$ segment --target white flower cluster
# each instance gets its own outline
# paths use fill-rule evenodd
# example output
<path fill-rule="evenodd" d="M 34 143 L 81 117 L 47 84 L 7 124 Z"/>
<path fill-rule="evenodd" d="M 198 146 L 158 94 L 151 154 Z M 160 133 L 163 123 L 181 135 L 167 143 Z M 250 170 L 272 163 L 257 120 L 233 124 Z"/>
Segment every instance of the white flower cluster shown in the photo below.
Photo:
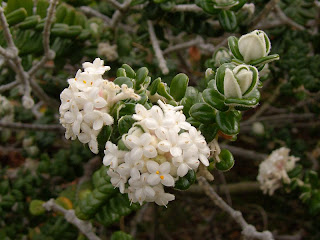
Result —
<path fill-rule="evenodd" d="M 290 183 L 290 179 L 287 173 L 295 167 L 295 163 L 300 159 L 294 156 L 289 156 L 290 149 L 283 147 L 274 151 L 260 164 L 259 169 L 259 173 L 257 179 L 259 181 L 261 190 L 263 190 L 264 194 L 268 193 L 269 195 L 273 195 L 274 191 L 282 186 L 282 182 L 286 183 L 286 184 Z"/>
<path fill-rule="evenodd" d="M 60 96 L 61 100 L 60 113 L 60 122 L 66 129 L 65 137 L 73 140 L 77 138 L 83 143 L 88 143 L 90 148 L 93 153 L 98 153 L 98 148 L 97 137 L 103 126 L 113 124 L 114 120 L 109 113 L 112 106 L 118 101 L 130 98 L 138 101 L 141 97 L 134 93 L 133 89 L 124 84 L 120 87 L 102 77 L 105 72 L 111 69 L 109 66 L 104 66 L 104 61 L 98 58 L 96 58 L 93 63 L 87 62 L 83 63 L 84 71 L 78 70 L 75 77 L 68 80 L 69 87 L 63 90 Z"/>
<path fill-rule="evenodd" d="M 186 175 L 190 169 L 197 170 L 200 162 L 206 166 L 210 165 L 208 159 L 210 154 L 210 150 L 204 138 L 199 131 L 188 123 L 185 116 L 181 111 L 182 107 L 175 107 L 158 100 L 159 107 L 155 105 L 149 110 L 139 104 L 136 105 L 133 118 L 137 121 L 129 131 L 128 134 L 123 135 L 122 139 L 129 151 L 120 151 L 116 145 L 108 141 L 106 144 L 105 156 L 103 160 L 104 165 L 109 166 L 108 175 L 111 176 L 111 182 L 114 186 L 119 188 L 121 193 L 127 193 L 131 202 L 154 202 L 160 205 L 167 205 L 169 201 L 174 200 L 174 195 L 164 192 L 164 186 L 173 187 L 178 179 Z"/>

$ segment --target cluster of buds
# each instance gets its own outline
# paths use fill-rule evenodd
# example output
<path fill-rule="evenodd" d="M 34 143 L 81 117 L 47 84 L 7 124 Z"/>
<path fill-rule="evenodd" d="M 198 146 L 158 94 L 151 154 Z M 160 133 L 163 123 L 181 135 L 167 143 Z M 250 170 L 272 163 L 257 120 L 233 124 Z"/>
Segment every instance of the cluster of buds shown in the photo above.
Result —
<path fill-rule="evenodd" d="M 98 153 L 98 146 L 97 137 L 103 126 L 113 124 L 114 120 L 109 113 L 112 106 L 119 101 L 126 99 L 133 99 L 137 100 L 141 97 L 135 94 L 133 89 L 129 88 L 124 84 L 120 86 L 114 84 L 113 82 L 103 79 L 103 75 L 106 71 L 110 70 L 110 66 L 104 66 L 103 60 L 96 58 L 93 63 L 85 62 L 83 65 L 84 71 L 79 70 L 74 78 L 68 79 L 69 87 L 63 90 L 60 96 L 61 100 L 60 111 L 60 122 L 66 129 L 65 138 L 74 140 L 74 139 L 78 138 L 80 142 L 89 144 L 90 150 L 94 153 Z"/>
<path fill-rule="evenodd" d="M 290 149 L 283 147 L 274 151 L 260 164 L 259 169 L 259 173 L 257 179 L 260 184 L 260 187 L 264 194 L 268 193 L 269 195 L 273 195 L 274 191 L 282 186 L 282 183 L 289 184 L 291 181 L 288 175 L 288 172 L 295 168 L 295 163 L 300 159 L 294 156 L 289 156 Z"/>
<path fill-rule="evenodd" d="M 108 173 L 111 177 L 111 182 L 114 186 L 119 188 L 121 193 L 127 193 L 131 202 L 154 202 L 160 205 L 167 205 L 169 201 L 174 200 L 174 195 L 165 192 L 163 187 L 174 187 L 177 180 L 187 174 L 189 170 L 197 170 L 201 163 L 207 167 L 209 164 L 208 158 L 210 154 L 210 150 L 204 138 L 199 131 L 188 123 L 185 116 L 181 110 L 181 106 L 175 107 L 158 100 L 159 106 L 155 105 L 148 110 L 140 104 L 136 105 L 133 117 L 136 121 L 127 134 L 122 136 L 122 140 L 127 149 L 126 151 L 122 151 L 114 144 L 108 141 L 106 144 L 105 156 L 103 160 L 104 165 L 110 166 Z"/>

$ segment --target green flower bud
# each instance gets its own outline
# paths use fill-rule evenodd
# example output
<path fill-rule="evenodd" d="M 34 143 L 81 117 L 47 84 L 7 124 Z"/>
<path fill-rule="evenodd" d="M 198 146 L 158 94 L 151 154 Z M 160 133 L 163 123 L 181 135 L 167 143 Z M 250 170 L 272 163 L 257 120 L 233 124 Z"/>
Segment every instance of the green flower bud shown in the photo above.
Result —
<path fill-rule="evenodd" d="M 246 65 L 243 64 L 236 67 L 234 69 L 226 68 L 225 71 L 223 86 L 223 95 L 227 98 L 238 98 L 240 99 L 244 97 L 249 94 L 257 88 L 258 82 L 258 71 L 255 67 Z"/>
<path fill-rule="evenodd" d="M 254 31 L 245 35 L 241 36 L 238 42 L 238 47 L 241 54 L 243 56 L 244 62 L 248 63 L 248 62 L 259 59 L 260 58 L 265 57 L 270 53 L 271 45 L 270 41 L 266 33 L 260 30 L 254 30 Z"/>
<path fill-rule="evenodd" d="M 44 201 L 38 200 L 32 200 L 29 206 L 29 210 L 32 215 L 40 215 L 44 214 L 46 210 L 43 206 Z"/>

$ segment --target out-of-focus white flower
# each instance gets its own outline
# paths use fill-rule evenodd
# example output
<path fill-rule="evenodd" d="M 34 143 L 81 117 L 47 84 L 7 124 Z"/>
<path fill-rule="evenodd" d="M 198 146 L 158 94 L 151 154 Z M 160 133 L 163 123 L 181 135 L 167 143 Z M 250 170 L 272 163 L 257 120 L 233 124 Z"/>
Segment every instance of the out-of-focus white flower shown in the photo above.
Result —
<path fill-rule="evenodd" d="M 97 53 L 102 56 L 104 56 L 106 57 L 108 61 L 115 61 L 118 57 L 117 49 L 117 45 L 110 45 L 110 43 L 106 42 L 102 42 L 98 44 L 98 46 Z"/>
<path fill-rule="evenodd" d="M 177 107 L 158 101 L 158 106 L 154 106 L 148 110 L 143 106 L 138 103 L 135 108 L 135 113 L 132 118 L 136 120 L 134 125 L 129 129 L 128 133 L 122 136 L 122 140 L 128 149 L 124 156 L 118 156 L 119 150 L 111 143 L 108 144 L 112 150 L 105 151 L 107 161 L 103 161 L 105 165 L 110 165 L 111 181 L 114 186 L 125 187 L 125 191 L 128 195 L 131 202 L 155 202 L 159 205 L 167 205 L 169 201 L 174 200 L 174 195 L 164 192 L 164 186 L 172 187 L 179 178 L 185 176 L 189 170 L 197 170 L 200 162 L 207 166 L 209 165 L 208 158 L 210 154 L 210 150 L 204 138 L 201 133 L 188 123 L 182 112 L 182 106 Z M 109 164 L 117 161 L 122 164 Z M 123 184 L 124 179 L 128 180 Z"/>
<path fill-rule="evenodd" d="M 290 178 L 289 178 L 287 173 L 295 167 L 295 163 L 300 159 L 294 156 L 289 156 L 290 149 L 283 147 L 282 148 L 275 150 L 260 164 L 259 169 L 259 173 L 256 179 L 259 181 L 261 190 L 266 194 L 273 195 L 274 191 L 282 186 L 283 182 L 287 184 L 291 182 Z"/>
<path fill-rule="evenodd" d="M 1 95 L 0 96 L 0 120 L 3 122 L 12 122 L 14 119 L 14 108 L 13 106 L 7 98 Z"/>
<path fill-rule="evenodd" d="M 263 135 L 265 133 L 265 129 L 263 124 L 260 122 L 254 122 L 252 126 L 252 130 L 254 134 L 259 135 Z"/>
<path fill-rule="evenodd" d="M 87 62 L 83 63 L 84 71 L 78 70 L 75 77 L 68 80 L 69 86 L 68 88 L 63 90 L 60 96 L 61 100 L 61 104 L 59 109 L 60 115 L 60 122 L 66 129 L 66 138 L 76 139 L 77 138 L 83 143 L 88 143 L 92 152 L 98 153 L 98 146 L 97 137 L 103 127 L 104 126 L 113 124 L 114 120 L 110 114 L 110 109 L 119 101 L 127 99 L 132 99 L 139 100 L 140 96 L 134 93 L 133 89 L 129 88 L 124 84 L 120 87 L 107 80 L 103 79 L 102 75 L 107 71 L 110 70 L 110 66 L 104 66 L 104 61 L 98 58 L 96 58 L 93 63 Z"/>

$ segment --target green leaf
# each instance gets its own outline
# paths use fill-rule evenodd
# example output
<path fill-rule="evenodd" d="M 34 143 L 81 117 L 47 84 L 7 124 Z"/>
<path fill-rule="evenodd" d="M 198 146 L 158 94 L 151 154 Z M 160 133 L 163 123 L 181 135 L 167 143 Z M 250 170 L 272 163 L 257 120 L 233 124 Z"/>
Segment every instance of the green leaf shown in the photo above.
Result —
<path fill-rule="evenodd" d="M 212 107 L 205 103 L 197 103 L 191 107 L 189 112 L 192 117 L 202 123 L 213 123 L 215 119 L 215 109 L 212 108 Z"/>
<path fill-rule="evenodd" d="M 215 165 L 216 168 L 221 171 L 226 171 L 230 170 L 233 167 L 234 163 L 234 158 L 232 154 L 229 150 L 225 149 L 222 149 L 219 155 L 220 161 L 221 162 L 217 162 Z"/>
<path fill-rule="evenodd" d="M 256 106 L 259 102 L 260 98 L 260 91 L 259 93 L 258 89 L 255 89 L 250 95 L 246 96 L 247 97 L 242 99 L 236 98 L 238 99 L 230 98 L 226 99 L 225 102 L 228 105 L 238 106 L 245 107 L 252 107 Z M 246 111 L 246 108 L 245 109 Z"/>
<path fill-rule="evenodd" d="M 138 89 L 140 89 L 140 85 L 144 83 L 145 80 L 148 75 L 149 71 L 146 67 L 141 67 L 141 68 L 137 70 L 136 77 L 136 84 L 135 88 Z"/>
<path fill-rule="evenodd" d="M 125 103 L 120 110 L 119 115 L 119 116 L 132 115 L 135 113 L 135 108 L 136 104 L 134 103 Z"/>
<path fill-rule="evenodd" d="M 220 10 L 218 17 L 219 17 L 219 21 L 222 27 L 228 32 L 234 32 L 236 30 L 237 26 L 237 19 L 235 13 L 232 11 L 226 10 L 222 10 L 221 12 Z"/>
<path fill-rule="evenodd" d="M 114 232 L 111 237 L 111 240 L 133 240 L 133 237 L 130 235 L 121 231 L 116 231 L 118 232 Z"/>
<path fill-rule="evenodd" d="M 310 184 L 313 189 L 318 188 L 320 183 L 319 178 L 317 172 L 311 170 L 307 170 L 309 171 L 306 171 L 305 176 L 305 182 Z"/>
<path fill-rule="evenodd" d="M 59 23 L 63 23 L 63 21 L 66 16 L 68 12 L 68 8 L 66 4 L 64 3 L 62 3 L 57 7 L 56 12 L 56 22 Z"/>
<path fill-rule="evenodd" d="M 7 23 L 10 25 L 8 26 L 12 26 L 23 21 L 27 16 L 27 12 L 25 8 L 20 8 L 13 11 L 6 15 Z"/>
<path fill-rule="evenodd" d="M 294 168 L 288 172 L 288 174 L 289 178 L 293 178 L 298 177 L 301 173 L 303 169 L 302 165 L 298 164 L 294 167 L 296 168 Z"/>
<path fill-rule="evenodd" d="M 126 72 L 124 68 L 118 68 L 116 75 L 118 77 L 126 77 Z"/>
<path fill-rule="evenodd" d="M 201 102 L 200 100 L 200 96 L 199 92 L 196 88 L 189 86 L 186 90 L 185 96 L 181 101 L 180 103 L 183 107 L 184 105 L 183 112 L 185 115 L 185 116 L 189 117 L 189 111 L 192 106 L 197 103 Z"/>
<path fill-rule="evenodd" d="M 199 129 L 204 137 L 205 137 L 206 142 L 210 142 L 214 139 L 217 134 L 219 130 L 219 128 L 217 124 L 215 123 L 213 124 L 201 124 L 199 128 Z"/>
<path fill-rule="evenodd" d="M 233 111 L 223 112 L 218 111 L 216 115 L 216 121 L 221 131 L 225 134 L 230 135 L 234 135 L 239 133 L 239 123 L 241 116 L 238 111 L 234 110 Z"/>
<path fill-rule="evenodd" d="M 214 89 L 210 88 L 203 91 L 202 96 L 205 102 L 211 106 L 212 107 L 220 111 L 225 111 L 229 109 L 229 107 L 225 105 L 224 100 L 225 102 L 225 98 Z"/>
<path fill-rule="evenodd" d="M 235 36 L 230 36 L 228 39 L 228 44 L 229 48 L 232 53 L 234 57 L 242 61 L 244 60 L 243 57 L 240 52 L 238 46 L 238 38 L 234 37 Z"/>
<path fill-rule="evenodd" d="M 215 8 L 212 0 L 196 0 L 196 4 L 200 7 L 207 13 L 214 15 L 216 15 L 220 10 Z"/>
<path fill-rule="evenodd" d="M 41 18 L 45 18 L 47 13 L 47 10 L 49 6 L 49 2 L 46 0 L 38 0 L 37 5 L 36 14 L 38 14 Z"/>
<path fill-rule="evenodd" d="M 185 96 L 186 90 L 188 86 L 189 79 L 187 75 L 183 73 L 179 73 L 172 79 L 170 87 L 170 93 L 176 101 L 179 101 Z"/>
<path fill-rule="evenodd" d="M 6 14 L 7 14 L 12 12 L 20 8 L 24 8 L 26 11 L 28 16 L 34 15 L 33 14 L 33 0 L 9 0 L 7 1 Z"/>
<path fill-rule="evenodd" d="M 269 63 L 273 61 L 279 60 L 280 58 L 278 54 L 275 54 L 271 55 L 257 59 L 250 62 L 248 64 L 255 66 L 263 65 Z"/>
<path fill-rule="evenodd" d="M 192 117 L 189 117 L 186 121 L 188 122 L 193 126 L 197 128 L 200 127 L 201 123 Z"/>
<path fill-rule="evenodd" d="M 127 77 L 131 78 L 135 78 L 136 76 L 136 74 L 132 68 L 127 64 L 123 64 L 122 67 L 123 68 L 125 69 L 127 76 Z"/>
<path fill-rule="evenodd" d="M 19 28 L 24 30 L 27 29 L 33 28 L 39 23 L 40 19 L 41 19 L 39 15 L 33 15 L 35 16 L 30 16 L 26 18 L 25 19 L 24 21 L 19 24 Z"/>
<path fill-rule="evenodd" d="M 121 87 L 122 84 L 126 84 L 129 88 L 133 88 L 133 84 L 132 80 L 128 77 L 117 77 L 114 81 L 115 84 Z"/>
<path fill-rule="evenodd" d="M 113 223 L 119 221 L 120 218 L 129 214 L 134 210 L 138 208 L 137 204 L 131 204 L 128 198 L 127 194 L 124 194 L 118 193 L 106 202 L 100 210 L 95 216 L 96 220 L 105 226 L 108 226 Z"/>
<path fill-rule="evenodd" d="M 159 77 L 153 81 L 150 86 L 150 94 L 152 95 L 156 94 L 158 87 L 159 83 L 161 82 L 161 78 Z"/>
<path fill-rule="evenodd" d="M 112 127 L 110 126 L 104 126 L 98 136 L 97 135 L 98 147 L 99 151 L 102 151 L 105 147 L 105 143 L 109 140 L 112 133 Z"/>
<path fill-rule="evenodd" d="M 196 175 L 194 170 L 189 170 L 187 174 L 183 177 L 179 177 L 179 178 L 175 183 L 174 189 L 175 188 L 181 190 L 186 190 L 194 183 L 196 179 Z"/>
<path fill-rule="evenodd" d="M 312 215 L 316 215 L 320 213 L 320 194 L 319 190 L 313 192 L 311 197 L 309 207 L 309 211 Z"/>
<path fill-rule="evenodd" d="M 128 115 L 121 117 L 118 121 L 118 126 L 120 134 L 122 135 L 126 133 L 128 133 L 129 130 L 132 126 L 135 121 L 132 117 L 133 116 Z"/>
<path fill-rule="evenodd" d="M 239 3 L 233 7 L 231 8 L 230 9 L 230 10 L 236 12 L 242 8 L 243 6 L 247 1 L 248 0 L 239 0 Z"/>
<path fill-rule="evenodd" d="M 161 82 L 158 85 L 157 91 L 159 95 L 163 96 L 164 97 L 169 100 L 173 100 L 172 96 L 169 93 L 169 89 L 165 83 Z"/>

